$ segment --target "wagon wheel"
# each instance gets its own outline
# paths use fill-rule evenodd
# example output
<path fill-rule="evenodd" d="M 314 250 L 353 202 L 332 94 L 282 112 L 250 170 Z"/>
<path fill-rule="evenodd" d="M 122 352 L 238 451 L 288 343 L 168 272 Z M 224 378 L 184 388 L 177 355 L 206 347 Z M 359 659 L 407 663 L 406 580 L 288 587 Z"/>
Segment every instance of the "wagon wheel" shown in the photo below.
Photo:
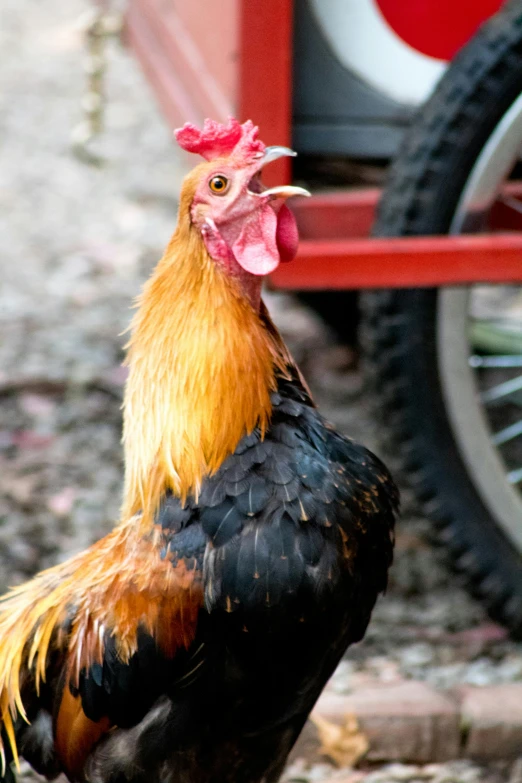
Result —
<path fill-rule="evenodd" d="M 515 636 L 522 637 L 522 288 L 467 287 L 373 292 L 363 296 L 363 331 L 370 380 L 377 402 L 386 449 L 396 455 L 426 513 L 437 522 L 437 527 L 458 568 L 465 573 L 474 592 L 482 599 L 493 617 L 507 623 Z M 452 63 L 429 102 L 418 115 L 392 168 L 391 177 L 380 204 L 374 232 L 376 236 L 460 233 L 485 229 L 494 204 L 500 200 L 522 231 L 522 203 L 504 188 L 522 153 L 522 2 L 516 0 L 486 24 Z"/>

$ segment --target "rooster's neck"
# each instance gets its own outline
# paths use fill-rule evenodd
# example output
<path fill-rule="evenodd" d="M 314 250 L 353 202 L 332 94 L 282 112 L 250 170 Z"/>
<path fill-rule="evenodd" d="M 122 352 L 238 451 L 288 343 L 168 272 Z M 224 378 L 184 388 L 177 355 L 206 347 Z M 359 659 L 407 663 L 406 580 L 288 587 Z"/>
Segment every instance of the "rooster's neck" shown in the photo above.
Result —
<path fill-rule="evenodd" d="M 276 373 L 285 371 L 287 358 L 279 336 L 266 326 L 237 282 L 211 260 L 199 236 L 193 232 L 178 231 L 144 289 L 133 324 L 128 356 L 129 372 L 124 404 L 125 489 L 123 512 L 125 518 L 141 510 L 144 523 L 150 525 L 161 498 L 167 489 L 183 498 L 198 493 L 204 476 L 215 471 L 234 450 L 242 436 L 256 427 L 266 430 L 271 412 L 270 392 L 274 390 Z"/>

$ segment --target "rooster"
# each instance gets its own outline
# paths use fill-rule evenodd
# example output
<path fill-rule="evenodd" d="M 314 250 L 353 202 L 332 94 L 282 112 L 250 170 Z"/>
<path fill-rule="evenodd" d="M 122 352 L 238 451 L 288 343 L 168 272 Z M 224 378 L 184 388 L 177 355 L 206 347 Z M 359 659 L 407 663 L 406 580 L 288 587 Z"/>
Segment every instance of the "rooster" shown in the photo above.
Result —
<path fill-rule="evenodd" d="M 1 781 L 14 781 L 21 756 L 50 780 L 63 771 L 70 781 L 100 783 L 272 783 L 279 778 L 289 752 L 320 693 L 349 644 L 362 639 L 377 597 L 385 587 L 392 556 L 397 490 L 385 466 L 366 449 L 337 433 L 317 412 L 307 388 L 260 298 L 262 278 L 297 253 L 297 229 L 284 200 L 308 192 L 292 186 L 265 188 L 260 180 L 263 165 L 294 152 L 284 147 L 264 147 L 252 122 L 206 123 L 202 131 L 189 124 L 175 132 L 180 146 L 205 158 L 186 178 L 182 187 L 177 229 L 139 300 L 128 348 L 129 375 L 124 400 L 125 483 L 121 522 L 94 546 L 9 592 L 0 602 L 0 663 Z"/>

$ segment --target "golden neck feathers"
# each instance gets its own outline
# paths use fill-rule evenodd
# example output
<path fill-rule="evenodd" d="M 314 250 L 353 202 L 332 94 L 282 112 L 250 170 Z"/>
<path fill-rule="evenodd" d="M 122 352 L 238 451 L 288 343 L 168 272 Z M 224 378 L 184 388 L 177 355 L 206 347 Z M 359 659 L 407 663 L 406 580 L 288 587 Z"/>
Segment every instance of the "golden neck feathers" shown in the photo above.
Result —
<path fill-rule="evenodd" d="M 124 399 L 124 425 L 125 477 L 123 520 L 141 511 L 142 524 L 150 527 L 162 496 L 167 489 L 184 499 L 191 494 L 198 494 L 203 478 L 215 471 L 234 450 L 242 436 L 258 426 L 264 433 L 271 414 L 270 394 L 276 387 L 276 372 L 285 372 L 288 356 L 276 330 L 267 327 L 242 290 L 240 284 L 211 259 L 197 231 L 185 221 L 181 221 L 162 259 L 144 288 L 131 327 L 132 334 L 128 347 L 129 374 Z"/>

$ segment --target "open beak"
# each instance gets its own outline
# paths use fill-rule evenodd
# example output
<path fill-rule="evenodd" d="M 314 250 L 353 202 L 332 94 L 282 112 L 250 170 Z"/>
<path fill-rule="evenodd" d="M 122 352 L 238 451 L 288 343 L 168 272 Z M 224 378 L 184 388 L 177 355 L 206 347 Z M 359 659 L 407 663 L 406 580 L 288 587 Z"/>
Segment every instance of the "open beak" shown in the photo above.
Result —
<path fill-rule="evenodd" d="M 264 190 L 258 193 L 251 193 L 264 198 L 272 198 L 285 199 L 296 196 L 301 196 L 310 197 L 311 193 L 302 187 L 287 185 L 283 185 Z M 282 146 L 270 146 L 265 149 L 261 163 L 260 170 L 269 163 L 273 162 L 283 157 L 296 157 L 297 153 L 289 148 Z"/>

